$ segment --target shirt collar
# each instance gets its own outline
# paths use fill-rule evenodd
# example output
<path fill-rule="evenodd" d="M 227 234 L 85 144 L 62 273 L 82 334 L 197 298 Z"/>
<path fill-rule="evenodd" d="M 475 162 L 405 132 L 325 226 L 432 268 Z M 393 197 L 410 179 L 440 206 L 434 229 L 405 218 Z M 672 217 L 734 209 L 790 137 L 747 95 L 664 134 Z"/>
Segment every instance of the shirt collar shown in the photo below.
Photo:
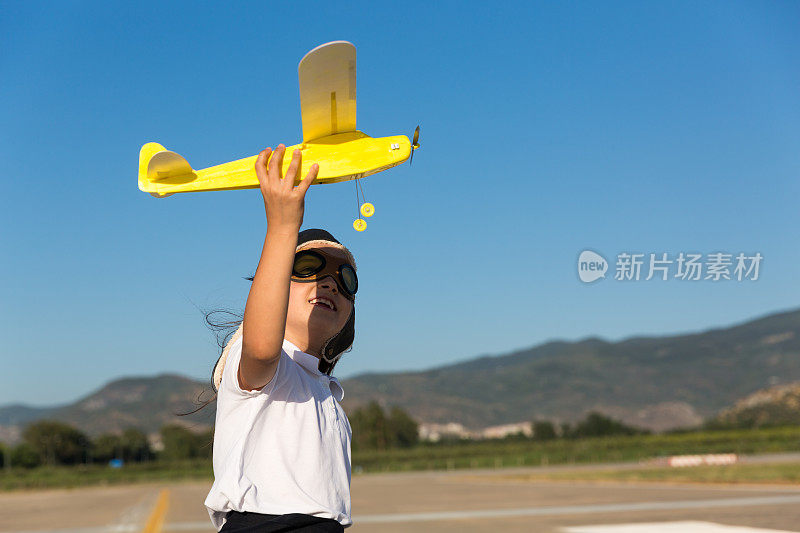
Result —
<path fill-rule="evenodd" d="M 283 351 L 293 360 L 314 375 L 319 376 L 322 374 L 318 368 L 319 362 L 318 358 L 301 350 L 298 347 L 288 340 L 284 339 L 283 344 Z"/>
<path fill-rule="evenodd" d="M 316 377 L 323 377 L 328 379 L 331 391 L 337 401 L 341 402 L 344 396 L 344 391 L 341 385 L 336 378 L 322 373 L 318 368 L 319 362 L 318 358 L 303 351 L 288 340 L 284 339 L 282 348 L 285 353 L 295 362 Z"/>

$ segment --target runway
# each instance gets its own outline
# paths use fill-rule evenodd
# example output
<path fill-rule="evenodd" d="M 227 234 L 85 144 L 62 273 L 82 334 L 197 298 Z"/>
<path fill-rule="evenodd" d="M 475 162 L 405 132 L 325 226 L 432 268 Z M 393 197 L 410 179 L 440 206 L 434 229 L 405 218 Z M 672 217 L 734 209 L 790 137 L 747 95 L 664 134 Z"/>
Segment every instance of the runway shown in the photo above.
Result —
<path fill-rule="evenodd" d="M 430 472 L 361 475 L 353 477 L 352 488 L 353 526 L 347 530 L 356 533 L 416 531 L 445 532 L 481 532 L 485 531 L 587 533 L 618 531 L 637 533 L 669 531 L 720 533 L 725 532 L 800 531 L 800 486 L 734 486 L 652 483 L 626 483 L 536 482 L 512 480 L 502 477 L 507 471 L 478 471 Z M 146 526 L 158 528 L 149 531 L 213 532 L 203 501 L 211 482 L 177 482 L 168 483 L 4 493 L 0 495 L 0 532 L 72 533 L 141 532 Z"/>

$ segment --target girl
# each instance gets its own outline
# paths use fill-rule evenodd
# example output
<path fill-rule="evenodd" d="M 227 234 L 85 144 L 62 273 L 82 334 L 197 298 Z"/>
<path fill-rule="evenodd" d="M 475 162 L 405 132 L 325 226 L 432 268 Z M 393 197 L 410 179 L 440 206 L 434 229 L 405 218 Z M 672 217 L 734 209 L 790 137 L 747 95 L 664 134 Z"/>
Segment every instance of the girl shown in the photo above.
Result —
<path fill-rule="evenodd" d="M 268 227 L 261 256 L 248 297 L 242 323 L 225 347 L 214 369 L 213 380 L 218 395 L 213 450 L 214 483 L 205 501 L 213 524 L 219 531 L 241 533 L 298 531 L 309 532 L 336 532 L 352 524 L 350 513 L 350 424 L 340 405 L 344 390 L 330 374 L 340 355 L 351 346 L 354 336 L 354 300 L 357 284 L 354 261 L 350 252 L 326 231 L 313 229 L 299 232 L 303 217 L 305 192 L 318 174 L 318 164 L 313 164 L 305 178 L 295 187 L 295 178 L 301 163 L 301 152 L 296 149 L 284 178 L 280 176 L 285 148 L 281 143 L 273 154 L 270 147 L 260 153 L 255 165 L 265 206 Z"/>

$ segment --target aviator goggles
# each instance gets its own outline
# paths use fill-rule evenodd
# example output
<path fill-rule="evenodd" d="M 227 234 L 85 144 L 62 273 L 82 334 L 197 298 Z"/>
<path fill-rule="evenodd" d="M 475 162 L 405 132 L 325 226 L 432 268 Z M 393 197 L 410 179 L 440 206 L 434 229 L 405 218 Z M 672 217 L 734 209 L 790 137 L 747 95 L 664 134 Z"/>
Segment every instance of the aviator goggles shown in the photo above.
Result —
<path fill-rule="evenodd" d="M 291 277 L 292 281 L 303 282 L 310 282 L 319 280 L 329 276 L 333 277 L 341 293 L 349 299 L 353 300 L 358 288 L 358 282 L 355 270 L 352 265 L 343 259 L 315 250 L 301 250 L 295 254 Z"/>

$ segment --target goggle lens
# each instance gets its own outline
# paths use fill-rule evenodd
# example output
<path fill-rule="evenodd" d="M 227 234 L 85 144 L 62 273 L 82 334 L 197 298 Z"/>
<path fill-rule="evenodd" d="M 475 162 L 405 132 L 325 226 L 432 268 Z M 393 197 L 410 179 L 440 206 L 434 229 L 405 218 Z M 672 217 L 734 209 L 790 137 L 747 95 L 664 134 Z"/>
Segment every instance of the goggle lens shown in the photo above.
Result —
<path fill-rule="evenodd" d="M 297 254 L 294 262 L 293 271 L 294 275 L 302 278 L 309 277 L 320 271 L 324 266 L 324 258 L 316 254 L 307 253 Z"/>
<path fill-rule="evenodd" d="M 355 272 L 351 266 L 347 265 L 343 265 L 340 270 L 341 278 L 345 288 L 352 296 L 357 292 L 358 284 L 357 278 Z"/>

